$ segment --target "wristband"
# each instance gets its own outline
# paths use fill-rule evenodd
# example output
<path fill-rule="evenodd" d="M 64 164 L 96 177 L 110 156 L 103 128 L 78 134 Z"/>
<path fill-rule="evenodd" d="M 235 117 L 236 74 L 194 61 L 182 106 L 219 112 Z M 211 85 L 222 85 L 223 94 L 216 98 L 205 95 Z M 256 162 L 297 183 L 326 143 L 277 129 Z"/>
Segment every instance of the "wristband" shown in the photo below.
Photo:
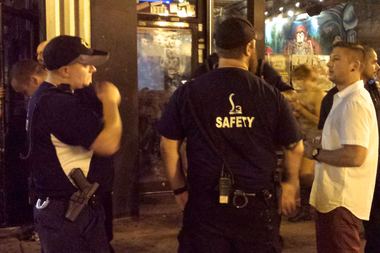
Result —
<path fill-rule="evenodd" d="M 173 192 L 174 195 L 178 195 L 183 193 L 187 191 L 188 189 L 187 190 L 187 185 L 184 186 L 180 188 L 174 189 Z"/>

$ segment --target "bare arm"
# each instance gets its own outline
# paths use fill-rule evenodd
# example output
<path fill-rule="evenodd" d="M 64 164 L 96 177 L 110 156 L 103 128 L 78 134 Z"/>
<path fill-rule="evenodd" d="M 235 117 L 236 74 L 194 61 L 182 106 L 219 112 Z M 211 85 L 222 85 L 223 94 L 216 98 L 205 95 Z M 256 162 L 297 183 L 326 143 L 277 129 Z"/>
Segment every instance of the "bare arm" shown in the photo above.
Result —
<path fill-rule="evenodd" d="M 343 145 L 343 147 L 338 149 L 332 150 L 320 149 L 319 153 L 317 157 L 318 161 L 334 166 L 339 167 L 357 167 L 362 165 L 367 155 L 367 149 L 361 146 L 357 145 Z M 312 154 L 312 150 L 315 148 L 311 144 L 307 143 L 305 145 L 305 154 L 308 158 L 313 159 Z"/>
<path fill-rule="evenodd" d="M 122 132 L 122 125 L 118 107 L 120 103 L 120 95 L 118 89 L 112 83 L 106 82 L 101 82 L 96 88 L 97 95 L 102 103 L 103 107 L 103 114 L 104 126 L 102 130 L 89 148 L 99 155 L 109 156 L 113 154 L 119 150 Z"/>
<path fill-rule="evenodd" d="M 167 177 L 172 189 L 178 189 L 186 186 L 186 181 L 184 173 L 181 166 L 180 152 L 180 148 L 183 140 L 173 140 L 166 138 L 162 136 L 160 144 L 161 155 L 163 160 L 166 171 Z M 187 202 L 188 196 L 187 190 L 181 194 L 175 195 L 176 200 L 180 207 L 181 207 L 183 210 Z"/>
<path fill-rule="evenodd" d="M 281 203 L 281 209 L 283 214 L 288 215 L 296 211 L 297 206 L 296 205 L 296 200 L 298 196 L 299 186 L 299 171 L 303 155 L 304 148 L 303 146 L 303 142 L 302 140 L 294 144 L 291 148 L 284 149 L 284 167 L 285 171 L 284 175 L 286 180 L 282 184 L 282 191 L 283 191 Z"/>

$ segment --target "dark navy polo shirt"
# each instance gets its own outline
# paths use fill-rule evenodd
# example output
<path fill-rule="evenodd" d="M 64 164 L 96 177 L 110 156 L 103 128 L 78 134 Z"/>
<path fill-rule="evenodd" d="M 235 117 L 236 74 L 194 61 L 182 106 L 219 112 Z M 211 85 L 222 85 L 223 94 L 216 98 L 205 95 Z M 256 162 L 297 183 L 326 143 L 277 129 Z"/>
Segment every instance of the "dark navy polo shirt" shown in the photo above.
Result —
<path fill-rule="evenodd" d="M 199 119 L 233 173 L 237 187 L 253 190 L 273 187 L 273 170 L 277 167 L 276 149 L 277 145 L 287 146 L 300 140 L 301 136 L 296 121 L 288 104 L 280 93 L 261 79 L 247 71 L 236 68 L 221 68 L 212 71 L 177 89 L 173 95 L 157 126 L 159 133 L 169 139 L 180 140 L 187 138 L 187 153 L 189 165 L 188 180 L 191 190 L 199 192 L 213 189 L 217 186 L 222 164 L 222 159 L 212 149 L 200 131 L 189 109 L 188 99 L 190 98 Z"/>
<path fill-rule="evenodd" d="M 37 194 L 47 196 L 70 196 L 76 189 L 71 183 L 63 170 L 62 164 L 68 163 L 81 159 L 91 159 L 88 176 L 88 180 L 91 182 L 97 181 L 103 188 L 107 181 L 106 173 L 102 172 L 100 177 L 96 170 L 102 169 L 93 158 L 93 156 L 84 158 L 80 156 L 79 152 L 75 151 L 68 157 L 61 154 L 80 145 L 85 150 L 89 148 L 102 129 L 103 125 L 102 118 L 95 112 L 89 108 L 82 105 L 82 100 L 77 96 L 75 96 L 67 86 L 63 86 L 56 88 L 45 81 L 36 92 L 38 97 L 33 96 L 31 100 L 37 103 L 32 118 L 31 126 L 32 140 L 32 150 L 30 160 L 32 164 L 32 174 L 34 187 Z M 65 151 L 61 152 L 56 152 L 60 149 Z"/>

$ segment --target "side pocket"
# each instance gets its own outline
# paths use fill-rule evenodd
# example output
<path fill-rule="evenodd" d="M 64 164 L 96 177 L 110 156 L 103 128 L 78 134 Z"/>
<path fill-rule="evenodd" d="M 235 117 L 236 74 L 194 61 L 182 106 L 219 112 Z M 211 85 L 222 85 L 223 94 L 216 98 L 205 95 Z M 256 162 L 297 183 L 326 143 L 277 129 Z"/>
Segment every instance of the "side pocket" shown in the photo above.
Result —
<path fill-rule="evenodd" d="M 61 230 L 64 220 L 64 215 L 66 207 L 66 203 L 59 201 L 50 201 L 50 202 L 45 208 L 39 209 L 35 207 L 34 208 L 34 221 L 36 226 L 37 232 L 39 232 L 44 229 L 51 230 L 49 231 Z"/>

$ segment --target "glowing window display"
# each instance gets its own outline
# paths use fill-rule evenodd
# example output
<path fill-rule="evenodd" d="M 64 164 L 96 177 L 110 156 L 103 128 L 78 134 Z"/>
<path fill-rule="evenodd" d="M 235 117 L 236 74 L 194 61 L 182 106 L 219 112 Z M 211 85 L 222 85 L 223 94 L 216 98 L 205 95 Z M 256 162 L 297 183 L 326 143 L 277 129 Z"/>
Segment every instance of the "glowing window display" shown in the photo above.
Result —
<path fill-rule="evenodd" d="M 163 16 L 172 16 L 184 18 L 191 17 L 196 17 L 196 9 L 197 3 L 196 5 L 197 0 L 164 0 L 160 1 L 154 0 L 137 0 L 137 10 L 139 14 L 143 14 Z"/>

